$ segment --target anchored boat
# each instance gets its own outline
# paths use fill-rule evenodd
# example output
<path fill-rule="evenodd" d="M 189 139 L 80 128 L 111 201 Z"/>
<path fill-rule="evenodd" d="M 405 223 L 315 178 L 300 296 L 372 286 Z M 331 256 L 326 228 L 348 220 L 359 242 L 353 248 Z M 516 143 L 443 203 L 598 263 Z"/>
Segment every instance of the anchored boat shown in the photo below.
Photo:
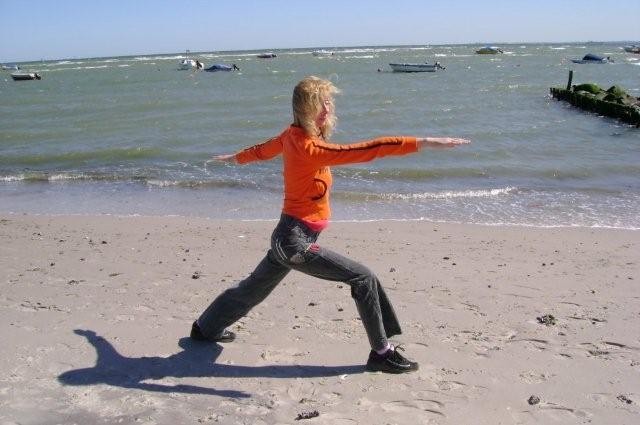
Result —
<path fill-rule="evenodd" d="M 479 54 L 501 54 L 505 52 L 501 49 L 497 47 L 493 46 L 486 46 L 479 49 L 474 53 Z"/>
<path fill-rule="evenodd" d="M 394 72 L 434 72 L 439 69 L 446 69 L 441 66 L 439 62 L 435 62 L 435 64 L 419 63 L 390 63 L 389 65 Z"/>
<path fill-rule="evenodd" d="M 11 76 L 14 81 L 39 80 L 41 80 L 41 76 L 37 73 L 12 73 Z"/>
<path fill-rule="evenodd" d="M 606 58 L 601 56 L 589 53 L 585 55 L 582 59 L 572 59 L 572 63 L 585 64 L 591 63 L 602 64 L 612 62 L 614 61 L 609 58 L 611 57 L 606 57 Z"/>

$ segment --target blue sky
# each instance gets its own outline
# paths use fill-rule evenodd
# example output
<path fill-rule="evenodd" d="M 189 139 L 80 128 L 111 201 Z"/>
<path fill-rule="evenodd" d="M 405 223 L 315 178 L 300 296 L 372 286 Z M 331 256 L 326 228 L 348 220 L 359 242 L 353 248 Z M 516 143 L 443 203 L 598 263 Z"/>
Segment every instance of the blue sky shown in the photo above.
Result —
<path fill-rule="evenodd" d="M 271 0 L 181 0 L 0 0 L 0 62 L 180 52 L 185 50 L 206 51 L 338 46 L 535 42 L 603 41 L 640 41 L 640 0 L 581 1 L 545 0 L 530 1 L 424 0 L 354 0 L 289 1 Z"/>

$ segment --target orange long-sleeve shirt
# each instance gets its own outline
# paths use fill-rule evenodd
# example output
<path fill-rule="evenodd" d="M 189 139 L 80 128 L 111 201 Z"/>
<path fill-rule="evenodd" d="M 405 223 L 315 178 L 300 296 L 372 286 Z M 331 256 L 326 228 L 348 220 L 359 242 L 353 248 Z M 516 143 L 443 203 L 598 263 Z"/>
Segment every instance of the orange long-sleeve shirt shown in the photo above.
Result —
<path fill-rule="evenodd" d="M 403 155 L 418 151 L 417 139 L 413 137 L 385 137 L 362 142 L 343 145 L 324 142 L 318 138 L 309 136 L 301 127 L 290 126 L 278 136 L 260 144 L 244 149 L 235 155 L 236 161 L 241 164 L 262 160 L 268 160 L 282 153 L 283 159 L 284 193 L 284 203 L 282 212 L 302 220 L 311 222 L 328 220 L 331 214 L 329 196 L 332 185 L 330 166 L 370 161 L 376 158 L 392 155 Z"/>

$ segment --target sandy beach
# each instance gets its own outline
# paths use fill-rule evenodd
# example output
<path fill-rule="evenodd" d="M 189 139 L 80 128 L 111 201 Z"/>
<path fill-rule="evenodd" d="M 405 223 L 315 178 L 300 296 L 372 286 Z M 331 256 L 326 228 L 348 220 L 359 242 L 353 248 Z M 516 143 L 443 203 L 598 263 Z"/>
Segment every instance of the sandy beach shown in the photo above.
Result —
<path fill-rule="evenodd" d="M 640 231 L 610 229 L 501 227 L 414 222 L 333 223 L 318 241 L 369 266 L 382 279 L 405 331 L 393 341 L 404 344 L 407 356 L 421 363 L 419 372 L 397 376 L 363 371 L 369 348 L 347 285 L 321 281 L 295 272 L 290 274 L 265 302 L 231 328 L 239 337 L 231 344 L 198 343 L 187 338 L 191 323 L 220 291 L 246 276 L 264 255 L 275 222 L 220 221 L 179 217 L 54 216 L 8 215 L 0 216 L 0 340 L 0 424 L 175 424 L 208 423 L 237 424 L 637 424 L 640 419 Z"/>

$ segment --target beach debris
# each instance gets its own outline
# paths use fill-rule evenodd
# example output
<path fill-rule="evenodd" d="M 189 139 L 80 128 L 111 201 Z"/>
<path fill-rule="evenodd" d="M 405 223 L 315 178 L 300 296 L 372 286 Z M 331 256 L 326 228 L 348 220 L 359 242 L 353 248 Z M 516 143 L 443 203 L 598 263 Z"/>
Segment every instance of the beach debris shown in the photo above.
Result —
<path fill-rule="evenodd" d="M 618 394 L 617 399 L 627 404 L 632 404 L 633 402 L 633 401 L 624 395 L 619 395 Z"/>
<path fill-rule="evenodd" d="M 395 267 L 391 267 L 389 271 L 391 273 L 396 272 L 396 268 Z"/>
<path fill-rule="evenodd" d="M 531 395 L 528 399 L 527 401 L 529 405 L 535 405 L 539 404 L 541 400 L 540 397 L 539 397 L 535 395 Z"/>
<path fill-rule="evenodd" d="M 310 419 L 316 417 L 318 417 L 320 415 L 318 411 L 316 410 L 312 410 L 314 411 L 304 411 L 298 414 L 295 420 Z"/>
<path fill-rule="evenodd" d="M 192 275 L 192 279 L 199 279 L 201 276 L 201 272 L 197 271 L 195 271 Z"/>
<path fill-rule="evenodd" d="M 556 318 L 552 315 L 550 314 L 546 314 L 535 319 L 539 322 L 537 323 L 543 324 L 547 326 L 551 326 L 556 324 L 557 322 Z"/>

